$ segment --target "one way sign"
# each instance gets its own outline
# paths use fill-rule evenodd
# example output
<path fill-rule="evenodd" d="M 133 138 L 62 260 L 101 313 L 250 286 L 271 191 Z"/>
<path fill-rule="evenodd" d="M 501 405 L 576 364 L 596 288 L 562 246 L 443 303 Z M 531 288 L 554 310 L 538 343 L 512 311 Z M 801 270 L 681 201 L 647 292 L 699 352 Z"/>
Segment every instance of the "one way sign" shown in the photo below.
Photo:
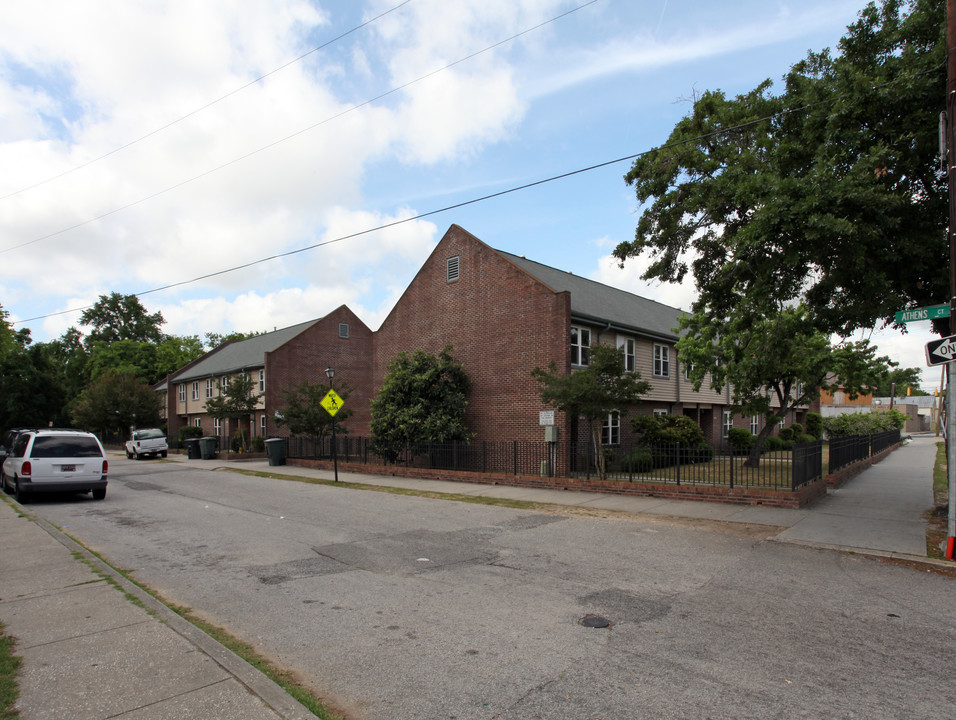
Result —
<path fill-rule="evenodd" d="M 956 335 L 954 335 L 927 343 L 925 347 L 927 364 L 931 366 L 943 364 L 952 361 L 956 358 Z"/>

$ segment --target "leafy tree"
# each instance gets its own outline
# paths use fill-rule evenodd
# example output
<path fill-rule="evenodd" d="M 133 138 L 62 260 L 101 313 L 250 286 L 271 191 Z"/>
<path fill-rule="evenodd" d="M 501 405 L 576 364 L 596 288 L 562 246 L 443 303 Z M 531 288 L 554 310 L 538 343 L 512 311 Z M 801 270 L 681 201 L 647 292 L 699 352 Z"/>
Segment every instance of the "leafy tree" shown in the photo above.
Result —
<path fill-rule="evenodd" d="M 814 400 L 822 387 L 840 386 L 853 397 L 874 382 L 875 377 L 886 370 L 888 358 L 875 356 L 875 349 L 865 341 L 833 344 L 828 337 L 817 329 L 806 306 L 799 306 L 762 313 L 740 302 L 732 315 L 722 316 L 699 309 L 692 315 L 681 318 L 682 337 L 677 344 L 678 354 L 697 390 L 709 379 L 712 387 L 719 390 L 727 386 L 732 390 L 732 410 L 746 416 L 763 415 L 766 420 L 753 445 L 746 464 L 757 467 L 765 441 L 790 410 Z"/>
<path fill-rule="evenodd" d="M 228 418 L 238 420 L 239 436 L 242 449 L 246 449 L 245 436 L 243 430 L 243 421 L 254 412 L 262 395 L 254 392 L 255 382 L 246 373 L 230 378 L 228 385 L 224 392 L 217 397 L 206 400 L 206 412 L 212 417 L 220 420 Z"/>
<path fill-rule="evenodd" d="M 74 424 L 98 432 L 117 432 L 124 435 L 131 426 L 154 426 L 160 424 L 160 401 L 158 395 L 143 380 L 132 373 L 123 373 L 108 369 L 90 384 L 89 388 L 73 403 L 71 410 Z"/>
<path fill-rule="evenodd" d="M 88 385 L 90 380 L 89 361 L 89 353 L 83 343 L 82 333 L 76 327 L 71 327 L 59 338 L 46 343 L 44 351 L 50 359 L 51 364 L 56 370 L 59 380 L 64 388 L 69 403 L 75 400 Z"/>
<path fill-rule="evenodd" d="M 566 413 L 571 417 L 581 417 L 588 421 L 598 477 L 603 480 L 606 476 L 606 461 L 601 449 L 601 432 L 603 419 L 614 412 L 636 403 L 650 388 L 650 383 L 641 379 L 640 374 L 626 371 L 622 351 L 606 345 L 598 345 L 591 348 L 589 362 L 586 368 L 566 374 L 560 373 L 552 361 L 547 372 L 537 367 L 531 373 L 541 384 L 541 396 L 543 401 Z"/>
<path fill-rule="evenodd" d="M 156 346 L 155 363 L 152 374 L 152 383 L 158 382 L 169 374 L 181 368 L 205 354 L 205 348 L 198 336 L 174 336 L 167 336 Z"/>
<path fill-rule="evenodd" d="M 463 422 L 471 383 L 462 366 L 452 355 L 452 348 L 449 344 L 437 356 L 417 350 L 412 356 L 402 351 L 389 363 L 383 384 L 371 405 L 371 430 L 375 451 L 388 460 L 395 460 L 403 450 L 427 443 L 445 443 L 470 440 L 472 436 Z"/>
<path fill-rule="evenodd" d="M 149 314 L 136 295 L 124 295 L 114 292 L 109 295 L 101 295 L 94 305 L 83 312 L 80 318 L 81 325 L 90 326 L 91 330 L 84 341 L 88 349 L 98 344 L 108 344 L 121 340 L 160 343 L 164 337 L 161 328 L 165 321 L 160 312 Z"/>
<path fill-rule="evenodd" d="M 104 373 L 110 371 L 120 374 L 129 374 L 134 375 L 147 384 L 153 381 L 157 347 L 155 343 L 124 339 L 114 341 L 110 343 L 98 342 L 92 345 L 89 358 L 89 370 L 91 379 L 95 381 Z"/>
<path fill-rule="evenodd" d="M 948 296 L 946 266 L 947 184 L 938 159 L 937 125 L 946 95 L 945 3 L 941 0 L 880 0 L 867 5 L 839 43 L 839 53 L 813 53 L 790 69 L 782 94 L 773 96 L 769 79 L 750 92 L 730 99 L 721 91 L 708 91 L 695 100 L 692 112 L 677 124 L 666 144 L 640 157 L 626 176 L 641 203 L 650 203 L 640 217 L 634 241 L 621 243 L 614 252 L 621 262 L 648 252 L 652 260 L 644 278 L 680 282 L 691 272 L 699 293 L 698 311 L 713 310 L 726 317 L 742 295 L 763 308 L 804 301 L 819 331 L 849 337 L 854 330 L 892 321 L 895 310 L 935 303 Z"/>
<path fill-rule="evenodd" d="M 904 396 L 908 394 L 913 395 L 929 395 L 919 387 L 921 372 L 920 368 L 892 368 L 878 378 L 877 382 L 870 392 L 874 397 Z"/>
<path fill-rule="evenodd" d="M 254 331 L 249 333 L 235 332 L 225 334 L 210 332 L 205 333 L 205 344 L 210 350 L 214 349 L 227 342 L 231 342 L 243 340 L 265 334 L 263 331 Z"/>
<path fill-rule="evenodd" d="M 20 427 L 64 426 L 69 424 L 66 408 L 68 398 L 55 364 L 42 344 L 30 345 L 28 331 L 20 331 L 14 335 L 14 342 L 0 359 L 0 428 Z"/>
<path fill-rule="evenodd" d="M 306 435 L 311 439 L 314 449 L 320 447 L 323 440 L 330 433 L 333 418 L 320 403 L 330 389 L 327 385 L 305 381 L 290 389 L 282 391 L 286 403 L 276 415 L 276 425 L 287 426 L 293 435 Z M 335 416 L 337 432 L 344 433 L 348 432 L 343 423 L 352 415 L 352 409 L 344 405 Z M 345 402 L 353 389 L 348 384 L 342 383 L 335 391 Z"/>

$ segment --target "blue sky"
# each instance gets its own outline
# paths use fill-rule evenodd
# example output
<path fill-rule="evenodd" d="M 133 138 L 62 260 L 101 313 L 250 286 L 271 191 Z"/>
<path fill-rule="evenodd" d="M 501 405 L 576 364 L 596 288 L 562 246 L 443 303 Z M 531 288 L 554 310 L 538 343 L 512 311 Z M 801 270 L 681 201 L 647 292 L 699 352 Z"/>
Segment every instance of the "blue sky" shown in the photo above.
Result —
<path fill-rule="evenodd" d="M 0 301 L 12 321 L 24 321 L 38 341 L 51 339 L 78 322 L 79 312 L 34 318 L 90 305 L 100 294 L 148 291 L 650 149 L 664 141 L 697 92 L 716 88 L 736 95 L 769 78 L 776 82 L 808 51 L 834 47 L 864 4 L 861 0 L 596 0 L 281 0 L 130 3 L 40 0 L 5 7 L 0 36 Z M 690 306 L 693 286 L 648 286 L 636 261 L 619 270 L 608 256 L 616 244 L 632 236 L 640 208 L 623 179 L 629 165 L 617 164 L 216 277 L 141 296 L 149 311 L 162 310 L 170 334 L 270 330 L 324 315 L 344 302 L 376 329 L 449 225 L 457 223 L 492 246 L 681 307 Z M 893 330 L 873 332 L 881 349 L 905 366 L 920 366 L 929 328 L 917 324 L 906 337 Z M 393 8 L 382 17 L 292 64 L 287 63 Z M 927 369 L 923 379 L 930 388 L 939 375 Z"/>

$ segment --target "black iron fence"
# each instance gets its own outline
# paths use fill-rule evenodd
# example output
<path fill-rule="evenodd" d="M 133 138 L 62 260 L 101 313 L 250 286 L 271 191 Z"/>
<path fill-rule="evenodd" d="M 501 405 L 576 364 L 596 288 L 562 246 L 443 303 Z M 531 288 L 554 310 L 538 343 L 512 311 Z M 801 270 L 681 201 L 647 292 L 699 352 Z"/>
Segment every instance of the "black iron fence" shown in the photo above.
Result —
<path fill-rule="evenodd" d="M 752 461 L 747 453 L 725 448 L 715 450 L 711 446 L 687 447 L 676 445 L 623 445 L 601 448 L 599 459 L 592 443 L 525 441 L 431 444 L 393 448 L 385 453 L 378 453 L 369 439 L 345 436 L 337 438 L 336 449 L 339 462 L 400 465 L 404 467 L 514 475 L 531 475 L 593 479 L 600 477 L 599 465 L 603 465 L 604 477 L 617 481 L 794 490 L 823 476 L 825 443 L 818 441 L 797 445 L 790 449 L 767 451 Z M 286 439 L 286 456 L 290 458 L 327 459 L 332 458 L 332 443 L 329 437 L 318 440 L 304 437 Z"/>
<path fill-rule="evenodd" d="M 829 471 L 832 472 L 858 461 L 865 460 L 900 442 L 901 434 L 899 430 L 892 430 L 868 436 L 860 435 L 829 438 Z"/>

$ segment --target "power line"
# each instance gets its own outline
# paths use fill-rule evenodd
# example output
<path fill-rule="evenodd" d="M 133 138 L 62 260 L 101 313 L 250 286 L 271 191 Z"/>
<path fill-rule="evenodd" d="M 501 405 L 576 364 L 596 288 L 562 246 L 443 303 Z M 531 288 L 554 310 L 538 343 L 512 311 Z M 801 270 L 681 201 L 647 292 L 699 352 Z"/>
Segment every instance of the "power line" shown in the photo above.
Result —
<path fill-rule="evenodd" d="M 490 51 L 596 3 L 601 0 L 589 0 L 580 5 L 534 26 L 427 73 L 413 80 L 404 83 L 359 104 L 353 106 L 309 126 L 211 169 L 144 197 L 96 216 L 29 241 L 0 250 L 1 254 L 37 243 L 63 234 L 108 217 L 156 198 L 243 161 L 328 123 L 451 68 Z"/>
<path fill-rule="evenodd" d="M 166 130 L 191 117 L 293 65 L 300 62 L 311 55 L 358 31 L 411 2 L 413 0 L 404 0 L 397 5 L 326 42 L 287 62 L 257 78 L 248 82 L 188 113 L 137 138 L 115 148 L 97 157 L 31 185 L 0 197 L 0 202 L 69 175 L 77 171 L 90 166 Z"/>
<path fill-rule="evenodd" d="M 418 220 L 567 178 L 638 158 L 655 151 L 664 150 L 707 139 L 771 120 L 795 110 L 785 110 L 771 115 L 734 126 L 713 131 L 702 135 L 663 145 L 659 147 L 548 177 L 500 191 L 432 210 L 300 248 L 262 258 L 221 270 L 181 281 L 134 293 L 138 297 L 190 284 L 224 275 L 271 261 L 288 257 Z M 16 321 L 10 324 L 15 325 L 87 310 L 94 305 L 83 306 Z"/>

